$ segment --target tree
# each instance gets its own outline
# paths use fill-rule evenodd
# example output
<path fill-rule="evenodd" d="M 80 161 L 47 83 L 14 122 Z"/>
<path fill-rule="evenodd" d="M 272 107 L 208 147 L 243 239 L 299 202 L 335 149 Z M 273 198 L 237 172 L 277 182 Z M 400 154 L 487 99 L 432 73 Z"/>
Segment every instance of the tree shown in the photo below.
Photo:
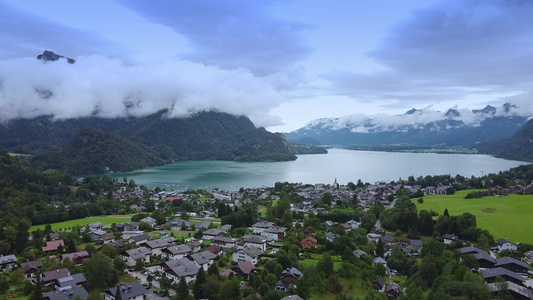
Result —
<path fill-rule="evenodd" d="M 122 300 L 122 297 L 120 289 L 120 285 L 117 285 L 116 290 L 115 296 L 115 300 Z"/>
<path fill-rule="evenodd" d="M 219 271 L 217 266 L 215 265 L 217 264 L 213 264 L 210 266 L 209 267 L 207 271 L 207 274 L 210 276 L 217 276 L 219 275 Z"/>
<path fill-rule="evenodd" d="M 185 277 L 181 277 L 179 282 L 177 291 L 177 295 L 179 298 L 180 299 L 186 299 L 189 294 L 189 289 L 185 279 Z"/>
<path fill-rule="evenodd" d="M 317 264 L 316 269 L 317 267 L 317 271 L 323 272 L 326 276 L 330 276 L 333 273 L 334 269 L 334 265 L 332 257 L 327 253 L 325 253 L 322 258 Z"/>
<path fill-rule="evenodd" d="M 193 293 L 196 299 L 201 299 L 205 298 L 205 295 L 203 287 L 204 283 L 206 283 L 207 279 L 207 276 L 203 269 L 204 268 L 199 268 L 199 270 L 197 274 L 196 279 L 194 286 Z"/>
<path fill-rule="evenodd" d="M 88 282 L 94 286 L 100 288 L 102 288 L 114 285 L 114 269 L 112 261 L 110 258 L 98 252 L 84 262 L 84 274 Z"/>
<path fill-rule="evenodd" d="M 119 271 L 125 271 L 123 270 L 127 268 L 127 265 L 125 261 L 119 256 L 117 256 L 113 261 L 114 268 Z"/>
<path fill-rule="evenodd" d="M 136 271 L 142 271 L 144 269 L 145 265 L 145 263 L 143 259 L 139 258 L 140 259 L 136 259 L 136 263 L 134 269 Z"/>
<path fill-rule="evenodd" d="M 19 268 L 11 272 L 11 283 L 16 285 L 20 283 L 24 280 L 25 274 L 23 270 Z"/>
<path fill-rule="evenodd" d="M 40 300 L 43 298 L 42 291 L 42 283 L 40 278 L 41 276 L 40 272 L 38 275 L 37 273 L 37 281 L 35 287 L 31 296 L 31 300 Z"/>
<path fill-rule="evenodd" d="M 375 252 L 377 257 L 384 257 L 384 245 L 382 239 L 379 239 L 378 243 L 377 243 Z"/>
<path fill-rule="evenodd" d="M 377 221 L 377 219 L 375 215 L 372 213 L 368 212 L 362 217 L 361 222 L 361 227 L 367 230 L 367 232 L 371 232 L 369 231 L 373 228 Z"/>
<path fill-rule="evenodd" d="M 7 292 L 9 289 L 9 283 L 6 277 L 4 276 L 3 275 L 0 279 L 0 292 L 3 293 Z"/>
<path fill-rule="evenodd" d="M 239 281 L 238 279 L 232 278 L 234 279 L 229 279 L 223 282 L 220 288 L 219 295 L 219 299 L 229 299 L 238 300 L 242 299 L 242 298 Z"/>

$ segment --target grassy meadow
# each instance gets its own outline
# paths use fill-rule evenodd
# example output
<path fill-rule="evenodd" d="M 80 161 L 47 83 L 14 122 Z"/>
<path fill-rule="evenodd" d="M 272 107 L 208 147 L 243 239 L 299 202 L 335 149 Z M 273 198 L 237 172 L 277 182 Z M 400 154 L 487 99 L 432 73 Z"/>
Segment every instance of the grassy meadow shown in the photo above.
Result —
<path fill-rule="evenodd" d="M 96 222 L 100 222 L 104 225 L 110 225 L 114 223 L 123 223 L 131 221 L 131 216 L 118 216 L 109 216 L 91 217 L 60 222 L 51 224 L 52 230 L 57 231 L 61 229 L 67 229 L 75 227 L 78 225 L 83 226 L 92 223 Z M 40 225 L 35 225 L 31 227 L 29 231 L 32 232 L 39 228 L 44 230 L 46 224 Z"/>
<path fill-rule="evenodd" d="M 419 211 L 421 210 L 436 211 L 440 216 L 447 208 L 450 215 L 459 215 L 465 212 L 468 212 L 476 216 L 478 227 L 487 230 L 493 235 L 495 239 L 506 238 L 513 242 L 529 243 L 533 245 L 533 235 L 531 232 L 531 217 L 533 214 L 533 195 L 520 195 L 512 194 L 508 196 L 494 196 L 485 198 L 463 199 L 467 194 L 473 190 L 457 191 L 454 195 L 426 195 L 422 204 L 413 199 Z"/>

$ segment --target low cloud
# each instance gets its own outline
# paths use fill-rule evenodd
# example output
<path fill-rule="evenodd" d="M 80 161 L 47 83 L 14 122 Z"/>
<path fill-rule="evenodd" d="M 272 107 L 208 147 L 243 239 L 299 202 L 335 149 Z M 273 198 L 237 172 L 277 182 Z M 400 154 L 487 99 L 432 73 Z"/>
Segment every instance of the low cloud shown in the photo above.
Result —
<path fill-rule="evenodd" d="M 82 117 L 93 115 L 105 117 L 143 116 L 164 108 L 172 109 L 171 116 L 180 117 L 187 116 L 199 111 L 212 110 L 247 116 L 258 126 L 271 126 L 280 124 L 280 119 L 270 114 L 270 109 L 278 105 L 285 100 L 284 92 L 300 82 L 302 73 L 296 69 L 286 73 L 277 73 L 264 77 L 258 77 L 246 70 L 226 70 L 177 59 L 164 61 L 156 64 L 127 65 L 119 60 L 107 58 L 103 56 L 92 55 L 75 57 L 77 63 L 69 64 L 64 60 L 45 63 L 34 58 L 24 58 L 0 61 L 0 120 L 4 121 L 14 118 L 29 118 L 41 115 L 54 115 L 57 119 Z"/>

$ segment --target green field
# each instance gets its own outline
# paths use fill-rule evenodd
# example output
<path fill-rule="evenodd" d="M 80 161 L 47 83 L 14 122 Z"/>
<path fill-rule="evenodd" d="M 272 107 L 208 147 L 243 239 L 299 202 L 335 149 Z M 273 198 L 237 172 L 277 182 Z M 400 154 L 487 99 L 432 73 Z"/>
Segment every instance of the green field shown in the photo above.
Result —
<path fill-rule="evenodd" d="M 500 197 L 496 196 L 484 198 L 468 199 L 464 199 L 465 195 L 474 190 L 457 191 L 454 195 L 428 195 L 423 197 L 424 201 L 422 204 L 413 199 L 419 211 L 422 210 L 434 211 L 440 214 L 447 208 L 450 215 L 459 215 L 465 212 L 468 212 L 476 216 L 478 227 L 487 230 L 493 235 L 495 239 L 506 238 L 513 242 L 529 243 L 533 245 L 533 235 L 531 232 L 531 217 L 533 214 L 533 195 L 517 195 L 513 194 Z"/>
<path fill-rule="evenodd" d="M 96 222 L 100 222 L 104 225 L 110 225 L 114 223 L 123 223 L 131 221 L 131 216 L 111 216 L 91 217 L 60 222 L 51 224 L 52 230 L 68 229 L 74 227 L 78 225 L 83 226 L 92 223 Z M 43 230 L 46 225 L 45 224 L 41 225 L 35 225 L 31 227 L 29 231 L 32 232 L 39 228 Z"/>

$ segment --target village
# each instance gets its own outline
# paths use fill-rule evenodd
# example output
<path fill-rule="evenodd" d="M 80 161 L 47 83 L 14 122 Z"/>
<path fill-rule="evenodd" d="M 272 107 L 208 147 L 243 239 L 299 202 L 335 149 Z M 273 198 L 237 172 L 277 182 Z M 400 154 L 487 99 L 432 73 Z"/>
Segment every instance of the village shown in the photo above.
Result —
<path fill-rule="evenodd" d="M 121 299 L 182 299 L 199 296 L 188 290 L 200 276 L 204 283 L 206 274 L 238 279 L 241 292 L 254 299 L 261 299 L 267 292 L 248 288 L 251 281 L 257 281 L 258 274 L 264 271 L 268 262 L 294 257 L 277 270 L 275 280 L 268 288 L 280 293 L 278 299 L 303 299 L 299 283 L 306 274 L 299 269 L 299 263 L 311 258 L 321 260 L 326 254 L 339 257 L 339 264 L 348 255 L 335 247 L 348 240 L 350 255 L 355 260 L 369 261 L 377 276 L 370 277 L 371 292 L 393 300 L 406 295 L 404 270 L 395 269 L 395 264 L 389 265 L 390 258 L 400 255 L 403 259 L 420 261 L 427 239 L 410 238 L 400 232 L 386 231 L 375 217 L 370 220 L 364 216 L 375 210 L 392 210 L 397 202 L 399 191 L 417 196 L 454 193 L 453 187 L 448 185 L 426 186 L 385 183 L 339 185 L 336 181 L 332 184 L 279 184 L 273 188 L 243 188 L 234 192 L 216 190 L 199 192 L 154 191 L 123 185 L 113 193 L 113 198 L 121 204 L 134 197 L 140 200 L 130 206 L 129 211 L 141 213 L 146 210 L 148 200 L 155 203 L 157 215 L 145 216 L 134 221 L 104 225 L 98 221 L 76 228 L 74 233 L 87 242 L 85 250 L 73 251 L 65 237 L 73 232 L 73 228 L 46 232 L 44 246 L 36 251 L 36 260 L 22 260 L 11 254 L 0 257 L 2 273 L 23 272 L 26 281 L 43 287 L 42 299 L 90 299 L 83 270 L 86 263 L 97 253 L 115 249 L 116 256 L 106 258 L 121 259 L 124 264 L 121 276 L 129 276 L 132 280 L 103 290 L 98 294 L 106 300 Z M 494 294 L 506 290 L 515 299 L 533 299 L 531 274 L 532 250 L 517 258 L 518 244 L 502 238 L 490 249 L 484 250 L 452 233 L 446 233 L 434 238 L 445 248 L 458 253 L 472 272 L 480 274 L 484 282 Z M 251 224 L 246 226 L 223 217 L 239 211 L 249 213 L 244 207 L 256 208 Z M 176 294 L 185 286 L 187 296 Z M 191 203 L 185 210 L 183 203 Z"/>

